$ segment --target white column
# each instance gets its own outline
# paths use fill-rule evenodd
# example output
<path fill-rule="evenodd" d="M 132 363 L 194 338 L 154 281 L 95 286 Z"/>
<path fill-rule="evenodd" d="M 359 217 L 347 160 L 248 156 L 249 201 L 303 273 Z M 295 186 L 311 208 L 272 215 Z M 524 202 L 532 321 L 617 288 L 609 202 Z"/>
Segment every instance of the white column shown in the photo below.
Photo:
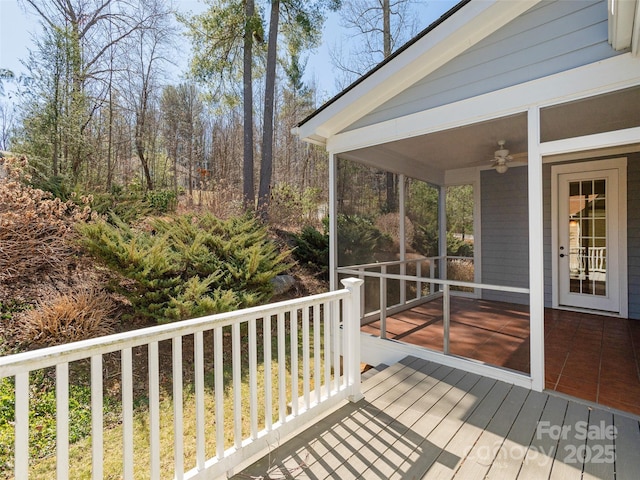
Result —
<path fill-rule="evenodd" d="M 406 264 L 404 263 L 406 259 L 406 240 L 405 219 L 406 215 L 405 194 L 405 176 L 401 173 L 398 177 L 399 205 L 399 215 L 400 259 L 401 263 L 400 268 L 400 275 L 406 275 Z M 403 305 L 406 303 L 406 280 L 400 280 L 400 304 Z"/>
<path fill-rule="evenodd" d="M 544 285 L 543 216 L 543 194 L 542 157 L 540 149 L 540 112 L 538 107 L 531 107 L 528 112 L 528 203 L 529 225 L 529 278 L 530 300 L 530 355 L 532 386 L 533 390 L 542 391 L 545 385 L 544 378 Z"/>
<path fill-rule="evenodd" d="M 337 214 L 337 163 L 338 159 L 335 154 L 329 153 L 329 262 L 330 284 L 330 290 L 333 291 L 337 289 Z"/>

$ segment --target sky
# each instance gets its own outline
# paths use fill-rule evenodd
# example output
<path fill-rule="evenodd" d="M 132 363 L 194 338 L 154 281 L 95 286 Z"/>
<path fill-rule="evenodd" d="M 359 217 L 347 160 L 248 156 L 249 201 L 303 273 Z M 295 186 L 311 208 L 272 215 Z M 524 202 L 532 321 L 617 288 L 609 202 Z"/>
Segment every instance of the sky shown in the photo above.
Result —
<path fill-rule="evenodd" d="M 11 70 L 17 75 L 26 71 L 20 60 L 27 60 L 29 48 L 33 48 L 33 35 L 39 31 L 39 24 L 36 14 L 26 11 L 17 0 L 0 0 L 0 68 L 6 68 Z M 320 98 L 328 98 L 337 93 L 336 83 L 334 78 L 329 51 L 336 44 L 336 40 L 342 39 L 344 44 L 348 39 L 346 30 L 340 26 L 339 16 L 336 12 L 328 16 L 323 31 L 323 38 L 320 46 L 314 51 L 308 53 L 308 59 L 306 71 L 306 81 L 314 81 L 318 89 Z M 419 23 L 421 29 L 426 27 L 457 3 L 457 0 L 431 0 L 414 2 L 417 14 L 421 17 Z M 181 11 L 197 13 L 203 10 L 204 4 L 196 0 L 176 0 L 176 4 Z M 183 55 L 177 70 L 184 70 L 187 66 L 188 56 Z M 176 82 L 180 80 L 178 72 L 176 72 Z"/>

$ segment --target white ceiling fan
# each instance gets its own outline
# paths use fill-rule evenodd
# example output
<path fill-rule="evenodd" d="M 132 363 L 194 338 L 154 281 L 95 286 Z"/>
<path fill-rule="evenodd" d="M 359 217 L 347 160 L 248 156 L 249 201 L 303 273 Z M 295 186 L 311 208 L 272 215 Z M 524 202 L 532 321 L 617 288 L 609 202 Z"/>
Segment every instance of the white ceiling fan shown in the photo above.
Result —
<path fill-rule="evenodd" d="M 505 148 L 506 140 L 499 140 L 498 143 L 499 149 L 494 152 L 494 157 L 491 161 L 493 166 L 499 174 L 505 173 L 508 169 L 508 162 L 514 158 L 509 154 L 509 150 Z"/>

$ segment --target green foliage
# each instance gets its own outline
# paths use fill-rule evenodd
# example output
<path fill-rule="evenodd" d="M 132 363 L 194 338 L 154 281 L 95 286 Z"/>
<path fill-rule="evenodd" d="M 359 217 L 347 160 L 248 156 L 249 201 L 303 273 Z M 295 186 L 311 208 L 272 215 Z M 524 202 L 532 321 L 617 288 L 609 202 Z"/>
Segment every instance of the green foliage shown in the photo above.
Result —
<path fill-rule="evenodd" d="M 164 214 L 174 212 L 177 206 L 177 196 L 175 192 L 171 190 L 153 190 L 144 192 L 133 189 L 124 189 L 116 185 L 112 189 L 110 193 L 97 193 L 92 195 L 92 200 L 90 204 L 93 211 L 101 215 L 114 216 L 127 223 L 133 222 L 143 217 L 158 214 Z"/>
<path fill-rule="evenodd" d="M 473 216 L 474 206 L 473 185 L 467 184 L 447 187 L 446 207 L 447 211 L 448 231 L 465 235 L 473 233 Z"/>
<path fill-rule="evenodd" d="M 301 193 L 298 188 L 291 184 L 282 182 L 277 184 L 272 188 L 270 205 L 269 218 L 272 223 L 288 225 L 299 225 L 302 219 L 313 220 L 317 211 L 320 201 L 321 193 L 320 189 L 311 187 L 304 189 Z"/>
<path fill-rule="evenodd" d="M 293 253 L 294 257 L 300 264 L 305 265 L 318 272 L 318 276 L 326 280 L 329 280 L 329 235 L 325 232 L 321 232 L 311 226 L 305 226 L 300 233 L 290 234 L 295 246 Z"/>
<path fill-rule="evenodd" d="M 151 220 L 146 230 L 135 230 L 114 216 L 110 223 L 104 221 L 80 226 L 87 249 L 133 282 L 121 288 L 139 313 L 163 322 L 222 312 L 255 305 L 268 299 L 272 292 L 271 279 L 289 267 L 285 260 L 290 252 L 280 253 L 277 246 L 267 238 L 267 230 L 252 217 L 246 216 L 223 221 L 209 214 L 200 216 L 188 215 L 177 216 L 169 220 L 157 218 Z"/>
<path fill-rule="evenodd" d="M 340 214 L 337 219 L 338 227 L 338 264 L 341 266 L 369 263 L 375 260 L 374 253 L 389 251 L 393 246 L 393 241 L 390 236 L 382 233 L 375 225 L 371 219 L 357 215 L 350 215 Z"/>
<path fill-rule="evenodd" d="M 30 458 L 34 460 L 40 459 L 50 455 L 55 455 L 56 443 L 56 422 L 55 418 L 56 408 L 55 381 L 41 370 L 31 373 L 29 399 L 30 408 L 29 423 L 29 432 Z M 14 445 L 15 386 L 12 378 L 1 378 L 0 383 L 0 471 L 10 471 L 12 466 Z M 90 434 L 91 430 L 91 393 L 89 384 L 83 384 L 69 383 L 69 438 L 71 445 Z M 105 397 L 104 412 L 111 411 L 117 407 Z"/>
<path fill-rule="evenodd" d="M 152 211 L 156 213 L 166 213 L 175 211 L 177 204 L 177 196 L 175 192 L 170 190 L 150 190 L 145 193 L 144 200 Z"/>
<path fill-rule="evenodd" d="M 412 247 L 421 254 L 428 257 L 439 256 L 439 245 L 437 224 L 435 228 L 428 226 L 418 225 L 415 231 Z"/>
<path fill-rule="evenodd" d="M 469 257 L 473 257 L 473 244 L 465 241 L 455 236 L 451 233 L 447 233 L 447 255 L 452 256 Z"/>
<path fill-rule="evenodd" d="M 31 305 L 15 300 L 7 300 L 3 301 L 0 301 L 0 321 L 10 320 L 12 318 L 13 314 L 27 310 L 32 307 Z"/>

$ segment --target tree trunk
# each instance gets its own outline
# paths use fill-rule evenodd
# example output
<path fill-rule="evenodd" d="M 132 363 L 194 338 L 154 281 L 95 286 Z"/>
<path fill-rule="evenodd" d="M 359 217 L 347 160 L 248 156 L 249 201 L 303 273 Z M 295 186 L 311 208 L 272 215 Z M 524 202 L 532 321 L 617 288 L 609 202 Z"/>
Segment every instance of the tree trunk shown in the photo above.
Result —
<path fill-rule="evenodd" d="M 252 77 L 252 49 L 253 33 L 251 30 L 253 16 L 255 11 L 254 0 L 245 0 L 245 11 L 246 23 L 244 39 L 243 68 L 243 107 L 244 111 L 243 142 L 243 201 L 245 209 L 254 208 L 255 203 L 254 182 L 253 133 L 253 100 Z"/>
<path fill-rule="evenodd" d="M 391 36 L 390 13 L 390 4 L 389 0 L 383 0 L 383 46 L 385 59 L 391 55 Z M 396 179 L 394 174 L 390 172 L 386 172 L 386 199 L 388 212 L 395 212 L 397 207 L 396 203 Z"/>
<path fill-rule="evenodd" d="M 273 165 L 273 133 L 274 111 L 275 83 L 277 56 L 277 42 L 280 4 L 280 0 L 272 0 L 268 44 L 266 73 L 262 149 L 259 192 L 258 202 L 259 212 L 262 218 L 266 220 L 268 216 L 268 210 L 270 194 Z"/>

